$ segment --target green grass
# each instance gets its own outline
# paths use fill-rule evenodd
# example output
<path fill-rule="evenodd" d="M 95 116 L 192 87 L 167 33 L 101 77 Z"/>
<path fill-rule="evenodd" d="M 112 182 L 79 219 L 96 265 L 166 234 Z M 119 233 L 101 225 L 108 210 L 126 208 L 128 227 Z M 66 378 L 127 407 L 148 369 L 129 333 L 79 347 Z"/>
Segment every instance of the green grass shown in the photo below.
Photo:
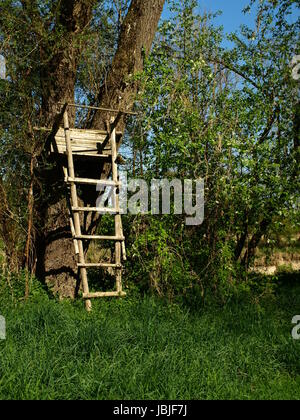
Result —
<path fill-rule="evenodd" d="M 300 342 L 291 339 L 292 317 L 300 312 L 300 285 L 292 283 L 278 290 L 276 298 L 269 297 L 259 304 L 233 302 L 222 308 L 214 306 L 193 312 L 150 298 L 130 298 L 120 301 L 101 301 L 96 303 L 92 314 L 87 314 L 80 303 L 60 303 L 44 295 L 39 294 L 26 304 L 20 304 L 15 307 L 2 304 L 1 313 L 7 317 L 7 341 L 0 341 L 0 399 L 207 399 L 300 399 Z"/>

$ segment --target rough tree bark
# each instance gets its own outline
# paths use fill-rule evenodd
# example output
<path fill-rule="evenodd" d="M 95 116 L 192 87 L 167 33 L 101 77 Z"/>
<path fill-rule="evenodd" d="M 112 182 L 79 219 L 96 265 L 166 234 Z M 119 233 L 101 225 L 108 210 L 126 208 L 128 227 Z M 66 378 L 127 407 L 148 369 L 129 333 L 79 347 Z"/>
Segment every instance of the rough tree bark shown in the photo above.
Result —
<path fill-rule="evenodd" d="M 158 23 L 164 6 L 165 0 L 156 0 L 152 1 L 138 0 L 132 0 L 128 13 L 122 25 L 118 44 L 118 48 L 112 63 L 111 70 L 106 81 L 98 95 L 98 102 L 100 106 L 114 108 L 114 109 L 131 110 L 134 103 L 134 99 L 136 94 L 137 84 L 130 81 L 130 77 L 143 69 L 144 57 L 148 55 L 150 51 L 157 28 Z M 96 129 L 101 129 L 105 120 L 105 116 L 100 112 L 96 112 L 92 121 L 92 127 Z M 122 131 L 125 127 L 124 123 L 120 122 L 118 129 Z"/>
<path fill-rule="evenodd" d="M 118 46 L 106 83 L 101 89 L 98 96 L 98 104 L 112 108 L 131 110 L 133 105 L 137 87 L 136 83 L 128 81 L 130 77 L 143 68 L 143 56 L 149 53 L 163 8 L 165 0 L 132 0 L 126 17 L 122 25 Z M 63 196 L 55 186 L 55 182 L 59 182 L 60 175 L 58 168 L 43 180 L 49 193 L 49 201 L 43 203 L 39 210 L 43 224 L 38 242 L 38 274 L 44 277 L 47 284 L 62 297 L 74 297 L 78 286 L 78 276 L 70 230 L 66 201 Z M 56 102 L 73 102 L 76 77 L 78 51 L 75 40 L 77 34 L 84 30 L 90 19 L 94 2 L 90 0 L 75 1 L 66 0 L 62 2 L 60 22 L 66 29 L 66 49 L 54 56 L 42 78 L 44 85 L 43 112 L 45 122 L 48 126 L 52 125 L 57 111 Z M 103 128 L 108 116 L 96 112 L 91 122 L 91 128 Z M 90 197 L 84 197 L 84 203 L 94 202 L 95 197 L 93 190 Z M 119 124 L 118 130 L 125 130 L 126 121 L 122 119 Z M 108 173 L 111 167 L 107 166 L 100 170 L 104 173 Z M 51 51 L 43 51 L 47 54 Z"/>
<path fill-rule="evenodd" d="M 52 126 L 59 110 L 57 102 L 74 102 L 74 97 L 77 66 L 80 53 L 80 45 L 78 38 L 90 21 L 95 0 L 62 0 L 57 11 L 56 25 L 60 27 L 63 32 L 63 36 L 61 40 L 61 45 L 57 46 L 57 40 L 41 46 L 41 62 L 47 64 L 42 66 L 41 75 L 42 101 L 42 124 L 48 127 Z M 53 287 L 54 293 L 59 292 L 63 295 L 70 296 L 75 293 L 70 290 L 70 285 L 76 281 L 75 261 L 72 251 L 71 242 L 68 237 L 70 232 L 67 228 L 68 218 L 67 207 L 61 180 L 61 173 L 58 167 L 54 167 L 51 171 L 40 174 L 44 191 L 43 198 L 37 204 L 38 225 L 37 245 L 37 274 Z M 70 116 L 71 122 L 74 122 L 74 109 Z"/>

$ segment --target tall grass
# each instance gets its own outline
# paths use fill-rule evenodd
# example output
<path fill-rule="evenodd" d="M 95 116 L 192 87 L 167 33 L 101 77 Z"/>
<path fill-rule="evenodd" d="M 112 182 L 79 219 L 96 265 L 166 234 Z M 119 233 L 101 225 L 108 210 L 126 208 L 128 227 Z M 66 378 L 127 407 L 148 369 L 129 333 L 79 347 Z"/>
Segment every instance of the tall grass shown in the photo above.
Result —
<path fill-rule="evenodd" d="M 138 299 L 133 297 L 120 301 L 100 301 L 95 303 L 93 313 L 87 314 L 80 303 L 60 303 L 43 293 L 38 293 L 27 303 L 9 304 L 0 300 L 0 311 L 7 321 L 7 340 L 0 342 L 0 399 L 209 399 L 300 399 L 300 343 L 291 338 L 292 317 L 300 312 L 300 286 L 296 283 L 283 287 L 275 298 L 271 297 L 258 304 L 233 302 L 222 308 L 216 306 L 192 312 L 149 297 Z"/>

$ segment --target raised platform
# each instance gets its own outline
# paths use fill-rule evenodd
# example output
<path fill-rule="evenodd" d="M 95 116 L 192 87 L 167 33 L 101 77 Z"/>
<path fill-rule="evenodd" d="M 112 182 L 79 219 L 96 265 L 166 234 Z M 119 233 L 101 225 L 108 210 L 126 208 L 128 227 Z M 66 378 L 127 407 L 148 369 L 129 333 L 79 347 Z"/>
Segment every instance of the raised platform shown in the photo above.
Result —
<path fill-rule="evenodd" d="M 96 130 L 91 130 L 69 129 L 71 141 L 72 152 L 75 157 L 76 155 L 83 156 L 93 156 L 104 157 L 111 156 L 111 146 L 109 133 L 104 131 Z M 63 128 L 60 128 L 57 133 L 55 137 L 55 145 L 51 144 L 51 152 L 53 153 L 66 154 L 67 152 L 66 148 L 65 131 Z M 117 135 L 121 136 L 121 133 L 117 133 Z"/>

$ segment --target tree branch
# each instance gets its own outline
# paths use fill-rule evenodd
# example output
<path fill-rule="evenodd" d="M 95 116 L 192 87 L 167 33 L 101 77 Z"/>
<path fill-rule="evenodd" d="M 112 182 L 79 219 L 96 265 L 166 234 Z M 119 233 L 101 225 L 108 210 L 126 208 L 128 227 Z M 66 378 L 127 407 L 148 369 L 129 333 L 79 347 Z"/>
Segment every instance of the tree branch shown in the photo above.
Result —
<path fill-rule="evenodd" d="M 144 56 L 149 54 L 161 15 L 165 0 L 132 0 L 127 14 L 122 25 L 117 50 L 108 76 L 98 95 L 98 105 L 117 109 L 130 110 L 133 106 L 137 88 L 137 83 L 133 80 L 133 76 L 138 72 L 142 71 L 144 62 Z M 96 129 L 103 128 L 104 120 L 108 117 L 96 112 L 93 118 L 91 126 Z M 119 126 L 120 130 L 124 129 L 124 123 Z"/>

